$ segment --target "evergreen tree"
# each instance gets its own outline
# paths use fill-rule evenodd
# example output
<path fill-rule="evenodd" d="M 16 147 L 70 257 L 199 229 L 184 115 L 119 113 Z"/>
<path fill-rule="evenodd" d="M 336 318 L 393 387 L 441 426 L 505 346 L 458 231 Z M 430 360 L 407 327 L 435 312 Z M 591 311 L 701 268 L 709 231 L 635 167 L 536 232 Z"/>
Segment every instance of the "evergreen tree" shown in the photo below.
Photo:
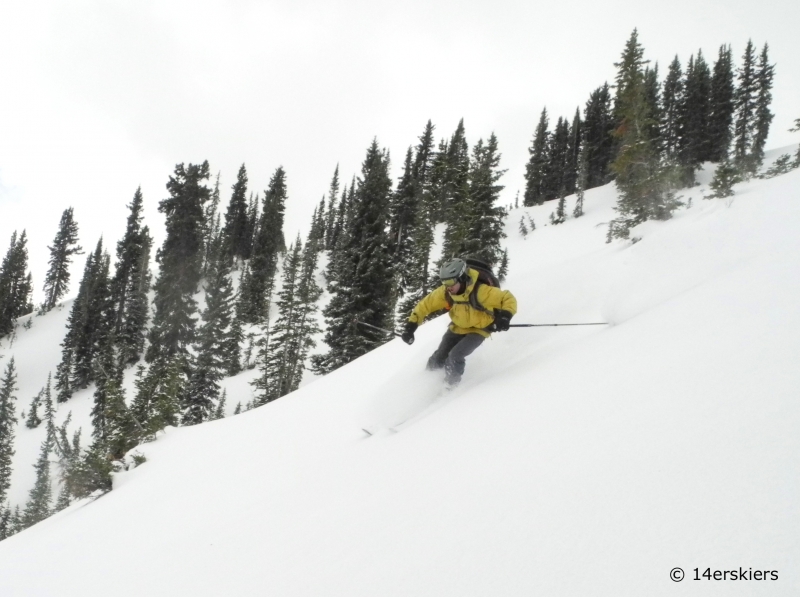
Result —
<path fill-rule="evenodd" d="M 95 439 L 89 448 L 76 457 L 69 467 L 63 474 L 63 479 L 67 491 L 78 500 L 89 496 L 98 491 L 104 493 L 111 490 L 112 486 L 111 477 L 113 466 L 109 456 L 108 450 L 105 440 Z"/>
<path fill-rule="evenodd" d="M 94 252 L 88 259 L 78 296 L 75 301 L 68 323 L 68 332 L 61 346 L 72 351 L 72 375 L 70 384 L 73 389 L 81 389 L 87 387 L 95 378 L 94 359 L 101 350 L 106 337 L 113 332 L 113 302 L 111 296 L 109 273 L 110 256 L 104 252 L 101 237 Z"/>
<path fill-rule="evenodd" d="M 39 458 L 34 466 L 36 473 L 36 478 L 34 486 L 31 491 L 22 518 L 22 524 L 27 528 L 41 521 L 50 516 L 51 512 L 52 491 L 51 487 L 49 455 L 53 448 L 53 438 L 48 434 L 42 445 Z"/>
<path fill-rule="evenodd" d="M 565 196 L 562 192 L 557 205 L 555 212 L 551 213 L 550 218 L 550 224 L 557 225 L 565 222 L 567 216 L 566 211 L 566 200 Z"/>
<path fill-rule="evenodd" d="M 678 155 L 681 141 L 681 130 L 682 108 L 684 104 L 684 88 L 683 73 L 677 54 L 670 65 L 663 85 L 662 96 L 662 106 L 661 149 L 666 160 L 676 160 Z"/>
<path fill-rule="evenodd" d="M 14 358 L 12 357 L 6 366 L 0 385 L 0 505 L 6 503 L 8 491 L 10 487 L 14 450 L 15 427 L 17 422 L 16 413 L 16 397 L 13 393 L 17 390 L 16 381 L 17 377 Z"/>
<path fill-rule="evenodd" d="M 178 353 L 185 354 L 194 338 L 196 303 L 193 297 L 200 279 L 202 260 L 203 208 L 211 193 L 203 183 L 209 176 L 208 161 L 200 165 L 177 166 L 167 185 L 170 197 L 159 202 L 159 210 L 166 215 L 166 239 L 155 257 L 162 267 L 155 285 L 155 314 L 149 334 L 150 343 L 146 355 L 146 360 L 151 363 L 161 356 L 170 357 Z"/>
<path fill-rule="evenodd" d="M 593 92 L 587 102 L 584 115 L 584 146 L 587 153 L 587 190 L 608 183 L 612 178 L 609 166 L 614 157 L 614 139 L 612 135 L 615 128 L 611 107 L 611 97 L 608 84 L 604 84 Z"/>
<path fill-rule="evenodd" d="M 709 187 L 712 191 L 711 195 L 704 197 L 704 199 L 721 198 L 725 198 L 734 196 L 733 185 L 741 181 L 738 170 L 730 161 L 726 160 L 717 166 L 714 177 Z"/>
<path fill-rule="evenodd" d="M 300 384 L 308 351 L 315 345 L 311 336 L 320 331 L 313 318 L 316 307 L 316 302 L 321 293 L 314 280 L 317 253 L 313 237 L 309 240 L 303 253 L 299 236 L 294 245 L 287 254 L 283 270 L 283 282 L 277 301 L 279 314 L 271 333 L 270 348 L 262 365 L 261 376 L 252 383 L 261 392 L 257 399 L 259 404 L 270 402 L 295 390 Z"/>
<path fill-rule="evenodd" d="M 682 167 L 682 183 L 688 187 L 694 184 L 695 172 L 703 162 L 711 158 L 708 126 L 710 109 L 711 79 L 709 68 L 703 57 L 702 52 L 698 51 L 697 59 L 690 57 L 685 78 L 683 100 L 679 109 L 679 120 L 680 138 L 678 146 L 678 161 Z"/>
<path fill-rule="evenodd" d="M 204 232 L 203 237 L 204 255 L 203 262 L 202 277 L 206 277 L 208 272 L 209 262 L 212 258 L 219 250 L 217 244 L 222 242 L 222 230 L 220 220 L 219 205 L 221 200 L 220 187 L 220 173 L 218 173 L 215 181 L 214 188 L 211 194 L 211 198 L 204 210 Z"/>
<path fill-rule="evenodd" d="M 643 50 L 638 43 L 635 29 L 622 55 L 622 60 L 618 63 L 616 112 L 622 120 L 615 134 L 619 141 L 619 153 L 612 166 L 615 172 L 619 198 L 615 209 L 620 215 L 610 224 L 608 238 L 628 238 L 630 228 L 649 219 L 668 219 L 675 208 L 679 205 L 671 189 L 672 182 L 669 173 L 662 163 L 652 141 L 648 136 L 652 123 L 651 109 L 645 91 Z"/>
<path fill-rule="evenodd" d="M 69 266 L 73 255 L 82 253 L 82 247 L 78 246 L 78 226 L 74 219 L 73 208 L 71 207 L 63 212 L 57 233 L 52 246 L 48 247 L 50 254 L 49 267 L 44 284 L 45 300 L 43 307 L 45 311 L 50 311 L 68 290 L 70 278 Z"/>
<path fill-rule="evenodd" d="M 644 75 L 644 91 L 647 103 L 650 107 L 651 119 L 652 121 L 647 132 L 648 136 L 652 141 L 654 147 L 659 151 L 661 150 L 661 124 L 663 119 L 662 104 L 658 74 L 658 64 L 656 63 L 653 68 L 646 67 Z"/>
<path fill-rule="evenodd" d="M 756 89 L 757 93 L 752 137 L 753 141 L 750 162 L 753 174 L 762 166 L 764 157 L 764 149 L 774 115 L 770 110 L 772 95 L 771 91 L 774 77 L 774 65 L 769 64 L 768 45 L 765 43 L 757 64 L 755 72 Z"/>
<path fill-rule="evenodd" d="M 548 145 L 547 163 L 545 173 L 545 178 L 542 187 L 545 200 L 553 199 L 560 196 L 561 191 L 565 186 L 569 138 L 569 125 L 565 118 L 559 117 L 555 128 Z"/>
<path fill-rule="evenodd" d="M 226 391 L 224 388 L 216 408 L 211 418 L 213 420 L 217 420 L 225 418 L 226 407 L 227 397 Z"/>
<path fill-rule="evenodd" d="M 122 372 L 117 366 L 118 361 L 115 353 L 113 333 L 111 332 L 104 337 L 100 348 L 93 363 L 94 371 L 93 377 L 96 383 L 96 388 L 93 396 L 94 402 L 91 413 L 93 429 L 92 435 L 97 439 L 105 441 L 108 437 L 109 422 L 108 417 L 109 405 L 117 398 L 117 394 L 121 392 Z"/>
<path fill-rule="evenodd" d="M 398 324 L 402 325 L 413 307 L 430 289 L 428 271 L 434 239 L 433 235 L 436 205 L 432 188 L 433 161 L 435 157 L 433 132 L 435 128 L 429 119 L 415 149 L 411 178 L 416 212 L 414 216 L 414 225 L 411 233 L 408 253 L 404 261 L 398 265 L 399 292 L 400 302 L 397 313 Z"/>
<path fill-rule="evenodd" d="M 549 120 L 546 108 L 543 108 L 529 152 L 530 156 L 525 173 L 526 184 L 523 203 L 524 206 L 541 205 L 545 199 L 545 182 L 547 174 L 549 138 Z"/>
<path fill-rule="evenodd" d="M 733 162 L 740 171 L 750 174 L 755 171 L 750 162 L 753 142 L 753 133 L 758 94 L 758 83 L 756 73 L 756 65 L 755 48 L 749 39 L 745 52 L 742 65 L 737 72 L 738 85 L 736 89 L 734 101 L 735 109 L 733 139 Z"/>
<path fill-rule="evenodd" d="M 187 382 L 186 373 L 189 369 L 186 355 L 178 354 L 169 357 L 164 357 L 159 359 L 152 364 L 145 375 L 143 366 L 138 370 L 135 384 L 137 392 L 131 407 L 132 416 L 143 426 L 145 436 L 152 436 L 158 431 L 168 426 L 177 426 L 181 409 L 181 399 L 184 388 Z"/>
<path fill-rule="evenodd" d="M 470 211 L 467 220 L 470 226 L 461 252 L 484 259 L 490 266 L 498 264 L 502 256 L 501 240 L 505 237 L 504 229 L 505 208 L 496 205 L 500 192 L 504 187 L 497 183 L 505 171 L 499 169 L 500 156 L 496 137 L 493 132 L 485 145 L 480 139 L 474 148 L 470 172 Z"/>
<path fill-rule="evenodd" d="M 339 193 L 339 167 L 337 163 L 327 196 L 328 198 L 328 209 L 325 226 L 325 238 L 324 249 L 329 250 L 333 249 L 335 242 L 335 228 L 336 218 L 338 214 L 336 203 Z"/>
<path fill-rule="evenodd" d="M 141 441 L 144 430 L 125 403 L 125 392 L 116 378 L 108 381 L 106 385 L 105 438 L 105 444 L 109 459 L 114 460 L 121 460 L 127 452 L 136 446 Z"/>
<path fill-rule="evenodd" d="M 718 58 L 714 65 L 711 83 L 711 91 L 708 126 L 709 140 L 709 159 L 714 162 L 719 162 L 727 158 L 731 140 L 731 126 L 733 121 L 734 105 L 734 80 L 732 54 L 730 46 L 722 45 L 719 50 Z"/>
<path fill-rule="evenodd" d="M 472 207 L 470 193 L 470 174 L 471 164 L 468 144 L 466 140 L 464 124 L 462 118 L 447 147 L 446 168 L 443 191 L 445 232 L 443 241 L 442 260 L 448 259 L 462 252 L 464 243 L 468 237 Z"/>
<path fill-rule="evenodd" d="M 509 267 L 508 249 L 504 249 L 503 252 L 498 270 L 497 271 L 497 276 L 499 281 L 503 282 L 507 276 Z"/>
<path fill-rule="evenodd" d="M 249 232 L 247 192 L 248 179 L 245 166 L 243 163 L 239 170 L 236 183 L 232 187 L 233 192 L 225 216 L 225 225 L 222 232 L 224 240 L 225 256 L 229 263 L 236 259 L 246 259 L 250 258 L 251 238 L 252 231 Z"/>
<path fill-rule="evenodd" d="M 13 535 L 14 531 L 12 523 L 12 513 L 10 507 L 0 502 L 0 541 L 1 541 Z"/>
<path fill-rule="evenodd" d="M 520 218 L 519 229 L 519 231 L 524 240 L 527 236 L 529 231 L 528 230 L 527 225 L 526 227 L 524 216 Z"/>
<path fill-rule="evenodd" d="M 582 129 L 582 124 L 579 107 L 576 111 L 569 129 L 569 134 L 563 184 L 567 195 L 575 193 L 577 188 L 577 181 L 579 170 L 579 160 L 581 151 Z"/>
<path fill-rule="evenodd" d="M 576 184 L 576 204 L 573 213 L 573 217 L 577 218 L 584 215 L 584 194 L 588 179 L 588 169 L 587 152 L 584 146 L 580 152 L 578 163 L 578 174 Z"/>
<path fill-rule="evenodd" d="M 251 191 L 247 212 L 247 231 L 246 236 L 248 244 L 247 249 L 248 258 L 252 258 L 255 245 L 256 237 L 259 231 L 260 215 L 259 207 L 260 201 L 260 197 L 257 192 L 254 196 Z"/>
<path fill-rule="evenodd" d="M 114 312 L 114 331 L 119 347 L 121 364 L 125 365 L 137 362 L 144 348 L 145 330 L 149 315 L 149 308 L 147 294 L 150 288 L 151 278 L 149 263 L 152 240 L 147 227 L 141 227 L 143 204 L 143 198 L 139 187 L 134 195 L 130 208 L 125 234 L 117 244 L 115 273 L 111 283 L 111 294 Z"/>
<path fill-rule="evenodd" d="M 38 427 L 42 421 L 38 414 L 38 408 L 44 393 L 44 388 L 42 388 L 32 400 L 31 402 L 26 420 L 26 427 L 33 429 Z"/>
<path fill-rule="evenodd" d="M 223 259 L 217 259 L 215 268 L 211 271 L 205 287 L 206 293 L 206 307 L 202 314 L 202 324 L 199 328 L 195 348 L 196 360 L 190 376 L 187 390 L 182 398 L 182 423 L 186 425 L 198 424 L 210 418 L 213 413 L 213 409 L 219 398 L 219 381 L 226 372 L 239 367 L 239 349 L 240 336 L 231 343 L 232 327 L 234 320 L 234 293 L 228 270 Z M 241 335 L 240 325 L 237 332 Z"/>
<path fill-rule="evenodd" d="M 16 231 L 12 234 L 10 246 L 0 266 L 0 338 L 13 332 L 16 319 L 33 311 L 31 300 L 33 289 L 31 274 L 27 271 L 28 265 L 27 235 L 24 229 L 22 233 L 18 238 Z"/>
<path fill-rule="evenodd" d="M 268 305 L 277 266 L 278 256 L 285 248 L 283 229 L 285 203 L 287 198 L 286 177 L 283 168 L 278 167 L 272 177 L 264 197 L 263 207 L 249 267 L 249 274 L 245 279 L 241 291 L 241 308 L 238 313 L 245 323 L 257 323 L 268 317 Z"/>
<path fill-rule="evenodd" d="M 362 173 L 354 199 L 351 218 L 345 236 L 347 241 L 343 248 L 333 296 L 324 313 L 328 325 L 325 340 L 329 347 L 328 354 L 315 356 L 314 365 L 316 371 L 329 372 L 364 354 L 384 342 L 384 338 L 366 337 L 354 321 L 357 319 L 378 327 L 388 327 L 394 310 L 391 303 L 392 287 L 392 272 L 386 230 L 389 197 L 392 185 L 389 175 L 389 158 L 374 139 L 362 165 Z"/>

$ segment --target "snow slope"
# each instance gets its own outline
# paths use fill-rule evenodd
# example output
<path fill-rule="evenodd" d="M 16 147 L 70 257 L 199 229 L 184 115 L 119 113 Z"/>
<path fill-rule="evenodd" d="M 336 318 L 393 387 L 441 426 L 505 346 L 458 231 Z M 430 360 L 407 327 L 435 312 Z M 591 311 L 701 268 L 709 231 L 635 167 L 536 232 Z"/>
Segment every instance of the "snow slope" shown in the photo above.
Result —
<path fill-rule="evenodd" d="M 433 595 L 796 595 L 800 590 L 800 366 L 800 170 L 782 177 L 738 185 L 733 200 L 702 201 L 703 186 L 684 193 L 693 203 L 668 222 L 649 222 L 636 231 L 641 242 L 605 244 L 606 222 L 613 217 L 613 185 L 587 192 L 586 216 L 557 227 L 544 225 L 554 205 L 512 210 L 507 226 L 511 271 L 505 285 L 518 296 L 520 311 L 514 323 L 582 322 L 607 318 L 614 326 L 516 329 L 495 336 L 470 357 L 463 384 L 451 394 L 440 394 L 438 375 L 421 371 L 446 326 L 441 318 L 420 327 L 413 347 L 396 340 L 285 398 L 241 415 L 195 427 L 169 430 L 160 440 L 140 448 L 149 461 L 115 479 L 115 490 L 96 501 L 80 503 L 0 544 L 0 593 L 3 597 L 125 595 Z M 694 581 L 694 571 L 741 569 L 778 571 L 778 581 Z M 249 401 L 246 374 L 228 380 L 229 404 Z M 537 230 L 524 241 L 516 231 L 522 212 L 535 218 Z M 687 575 L 678 587 L 669 576 L 675 566 Z M 18 338 L 19 357 L 35 327 Z M 395 433 L 390 428 L 411 416 Z"/>

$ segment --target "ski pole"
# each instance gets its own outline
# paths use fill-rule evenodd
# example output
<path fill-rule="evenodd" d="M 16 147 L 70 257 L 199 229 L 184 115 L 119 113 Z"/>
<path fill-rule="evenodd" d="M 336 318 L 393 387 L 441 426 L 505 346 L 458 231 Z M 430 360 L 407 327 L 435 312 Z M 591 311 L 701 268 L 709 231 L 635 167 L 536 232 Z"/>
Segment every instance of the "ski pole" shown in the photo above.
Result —
<path fill-rule="evenodd" d="M 392 334 L 396 336 L 401 336 L 401 334 L 393 330 L 390 330 L 376 326 L 363 322 L 359 320 L 356 320 L 356 323 L 369 328 L 386 333 Z"/>
<path fill-rule="evenodd" d="M 608 325 L 608 322 L 594 322 L 592 323 L 563 323 L 541 324 L 510 324 L 509 327 L 546 327 L 569 326 L 578 326 L 601 325 Z"/>

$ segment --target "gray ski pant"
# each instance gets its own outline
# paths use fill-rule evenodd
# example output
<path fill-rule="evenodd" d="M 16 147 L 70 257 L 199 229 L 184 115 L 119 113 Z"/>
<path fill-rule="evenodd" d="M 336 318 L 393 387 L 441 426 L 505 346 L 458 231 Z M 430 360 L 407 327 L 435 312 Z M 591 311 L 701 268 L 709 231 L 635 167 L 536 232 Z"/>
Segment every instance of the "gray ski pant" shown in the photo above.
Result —
<path fill-rule="evenodd" d="M 428 360 L 427 369 L 434 370 L 444 368 L 446 373 L 446 383 L 455 384 L 459 383 L 464 372 L 465 366 L 465 358 L 473 352 L 485 339 L 481 334 L 474 333 L 464 334 L 457 334 L 448 329 L 442 338 L 440 345 Z"/>

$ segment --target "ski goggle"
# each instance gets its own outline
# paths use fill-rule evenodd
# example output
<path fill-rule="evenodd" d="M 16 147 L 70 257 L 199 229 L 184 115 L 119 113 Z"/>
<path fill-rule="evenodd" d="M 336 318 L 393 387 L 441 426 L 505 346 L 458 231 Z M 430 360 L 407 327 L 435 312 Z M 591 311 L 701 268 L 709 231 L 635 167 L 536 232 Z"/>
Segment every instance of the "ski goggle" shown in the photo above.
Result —
<path fill-rule="evenodd" d="M 443 286 L 448 287 L 454 286 L 458 283 L 458 279 L 454 278 L 449 278 L 447 279 L 442 279 L 441 281 Z"/>

